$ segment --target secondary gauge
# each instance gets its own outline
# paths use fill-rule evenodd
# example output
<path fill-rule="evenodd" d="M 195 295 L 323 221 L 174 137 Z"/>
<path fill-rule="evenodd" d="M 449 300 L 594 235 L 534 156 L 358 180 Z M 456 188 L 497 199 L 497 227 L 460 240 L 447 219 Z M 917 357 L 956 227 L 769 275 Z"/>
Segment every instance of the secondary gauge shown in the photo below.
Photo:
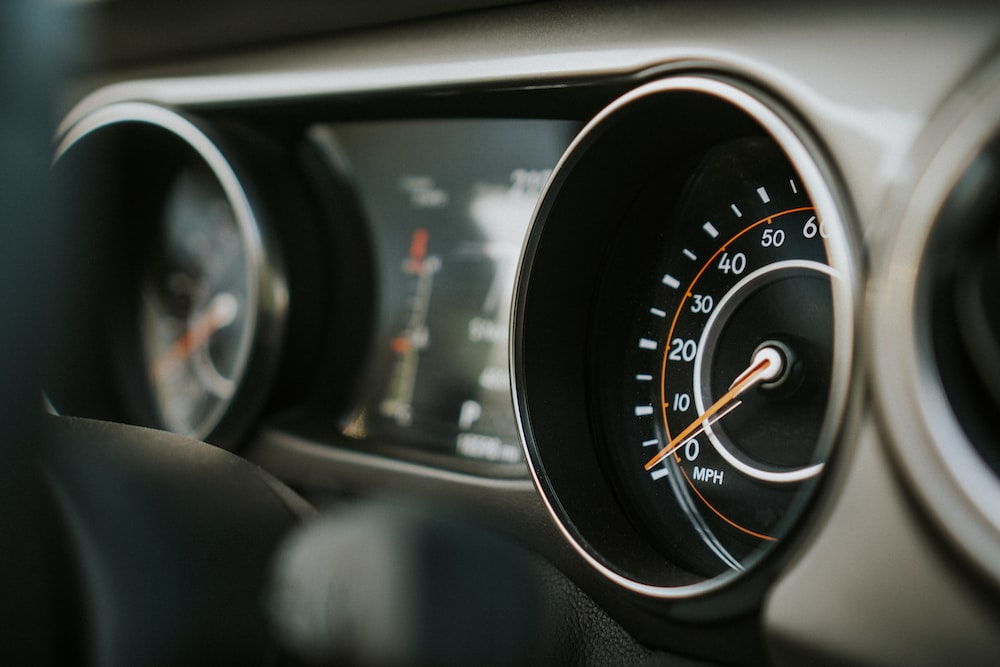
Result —
<path fill-rule="evenodd" d="M 145 368 L 158 418 L 169 431 L 204 437 L 211 433 L 234 398 L 248 362 L 257 314 L 252 285 L 254 277 L 248 257 L 249 243 L 221 186 L 204 163 L 196 162 L 180 170 L 166 195 L 158 231 L 151 236 L 146 268 L 140 280 L 139 328 Z"/>
<path fill-rule="evenodd" d="M 597 570 L 621 586 L 655 597 L 685 598 L 730 590 L 792 534 L 813 496 L 846 425 L 854 362 L 856 265 L 841 206 L 806 132 L 762 94 L 716 78 L 680 77 L 646 85 L 613 103 L 585 128 L 560 163 L 539 208 L 522 261 L 514 319 L 514 367 L 520 424 L 536 485 L 570 543 Z"/>
<path fill-rule="evenodd" d="M 221 136 L 211 136 L 199 121 L 148 103 L 123 103 L 98 109 L 69 128 L 57 153 L 57 168 L 77 174 L 94 173 L 95 165 L 114 170 L 128 183 L 120 192 L 94 192 L 89 201 L 94 214 L 109 220 L 103 229 L 113 241 L 105 248 L 108 279 L 101 300 L 110 311 L 100 315 L 104 344 L 94 343 L 94 348 L 107 348 L 104 375 L 113 379 L 114 388 L 106 393 L 117 396 L 113 417 L 231 446 L 252 417 L 275 370 L 289 297 L 277 250 L 267 230 L 264 210 L 248 185 L 253 180 L 228 149 L 223 151 Z M 71 413 L 91 414 L 78 409 L 80 390 L 56 402 L 56 407 Z"/>

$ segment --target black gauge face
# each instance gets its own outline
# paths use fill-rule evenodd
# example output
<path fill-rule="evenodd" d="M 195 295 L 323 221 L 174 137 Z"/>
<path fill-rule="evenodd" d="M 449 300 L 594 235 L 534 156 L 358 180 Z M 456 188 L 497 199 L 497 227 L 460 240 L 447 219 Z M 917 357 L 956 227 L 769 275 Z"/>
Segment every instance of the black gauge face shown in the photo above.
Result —
<path fill-rule="evenodd" d="M 655 185 L 642 196 L 645 218 L 617 246 L 603 297 L 602 316 L 624 321 L 596 340 L 598 358 L 609 360 L 598 368 L 599 400 L 615 482 L 635 517 L 658 548 L 706 577 L 744 568 L 751 559 L 781 538 L 829 455 L 833 426 L 828 418 L 834 363 L 834 282 L 842 279 L 830 264 L 826 241 L 830 233 L 784 154 L 767 138 L 749 138 L 725 143 L 706 152 L 676 203 L 660 202 Z"/>
<path fill-rule="evenodd" d="M 154 409 L 161 426 L 179 433 L 205 438 L 218 423 L 234 397 L 248 362 L 257 314 L 248 241 L 219 182 L 203 164 L 193 164 L 180 171 L 166 195 L 159 231 L 154 235 L 149 257 L 140 284 L 139 335 Z"/>

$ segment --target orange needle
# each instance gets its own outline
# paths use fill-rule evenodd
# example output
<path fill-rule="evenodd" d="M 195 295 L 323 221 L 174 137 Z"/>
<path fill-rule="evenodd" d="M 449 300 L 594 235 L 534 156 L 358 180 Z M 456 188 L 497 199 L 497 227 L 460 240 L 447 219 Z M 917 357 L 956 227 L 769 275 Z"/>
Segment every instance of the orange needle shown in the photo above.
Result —
<path fill-rule="evenodd" d="M 781 353 L 774 347 L 766 346 L 759 350 L 748 368 L 742 372 L 730 386 L 729 390 L 675 437 L 651 459 L 643 466 L 647 472 L 676 450 L 707 421 L 725 408 L 729 407 L 725 414 L 735 407 L 730 405 L 735 399 L 760 382 L 774 379 L 781 373 L 783 362 Z"/>
<path fill-rule="evenodd" d="M 232 323 L 237 315 L 238 303 L 234 295 L 228 292 L 223 292 L 216 295 L 205 310 L 188 328 L 183 335 L 172 344 L 154 363 L 150 371 L 154 378 L 159 379 L 168 374 L 196 350 L 207 342 L 216 331 Z"/>
<path fill-rule="evenodd" d="M 735 401 L 727 406 L 725 410 L 718 413 L 708 420 L 701 423 L 700 427 L 695 429 L 692 433 L 688 434 L 688 439 L 698 436 L 704 431 L 706 426 L 713 425 L 741 405 L 742 401 Z M 683 447 L 687 441 L 681 441 L 680 438 L 676 438 L 667 445 L 665 452 L 661 451 L 657 453 L 657 458 L 661 461 L 665 458 Z M 647 467 L 646 470 L 651 469 Z"/>

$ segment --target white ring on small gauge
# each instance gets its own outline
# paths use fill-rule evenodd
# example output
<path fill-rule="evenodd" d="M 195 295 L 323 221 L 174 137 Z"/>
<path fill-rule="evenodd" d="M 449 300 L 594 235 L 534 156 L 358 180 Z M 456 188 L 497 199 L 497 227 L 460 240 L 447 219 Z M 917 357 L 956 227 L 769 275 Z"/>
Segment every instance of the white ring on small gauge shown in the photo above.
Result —
<path fill-rule="evenodd" d="M 766 275 L 779 271 L 790 269 L 804 269 L 823 273 L 835 280 L 840 280 L 839 272 L 828 265 L 812 260 L 793 259 L 779 261 L 763 266 L 744 277 L 724 295 L 707 320 L 702 332 L 694 362 L 693 373 L 693 396 L 696 409 L 699 414 L 705 413 L 705 404 L 701 380 L 705 355 L 709 336 L 721 313 L 725 313 L 733 299 L 751 283 Z M 759 468 L 749 464 L 739 458 L 726 447 L 712 428 L 710 421 L 706 421 L 703 428 L 705 433 L 716 452 L 728 463 L 746 476 L 762 481 L 776 483 L 790 483 L 803 481 L 816 476 L 823 470 L 824 464 L 820 463 L 785 471 L 772 471 Z"/>

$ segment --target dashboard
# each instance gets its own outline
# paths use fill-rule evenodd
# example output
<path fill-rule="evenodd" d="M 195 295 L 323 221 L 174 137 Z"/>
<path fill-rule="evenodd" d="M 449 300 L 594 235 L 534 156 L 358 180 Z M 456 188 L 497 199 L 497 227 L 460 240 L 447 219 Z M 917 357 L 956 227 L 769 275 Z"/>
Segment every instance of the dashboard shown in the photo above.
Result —
<path fill-rule="evenodd" d="M 50 412 L 154 428 L 209 442 L 256 464 L 327 514 L 375 497 L 459 512 L 523 548 L 551 578 L 539 596 L 575 600 L 550 611 L 538 661 L 568 664 L 666 664 L 687 659 L 714 664 L 994 664 L 1000 655 L 1000 303 L 1000 10 L 994 5 L 626 2 L 442 3 L 441 8 L 332 11 L 323 3 L 267 10 L 230 24 L 235 2 L 180 9 L 111 1 L 63 4 L 102 40 L 61 92 L 52 171 L 84 235 L 92 277 L 66 300 L 73 330 L 41 382 Z M 130 32 L 161 19 L 145 42 Z"/>

